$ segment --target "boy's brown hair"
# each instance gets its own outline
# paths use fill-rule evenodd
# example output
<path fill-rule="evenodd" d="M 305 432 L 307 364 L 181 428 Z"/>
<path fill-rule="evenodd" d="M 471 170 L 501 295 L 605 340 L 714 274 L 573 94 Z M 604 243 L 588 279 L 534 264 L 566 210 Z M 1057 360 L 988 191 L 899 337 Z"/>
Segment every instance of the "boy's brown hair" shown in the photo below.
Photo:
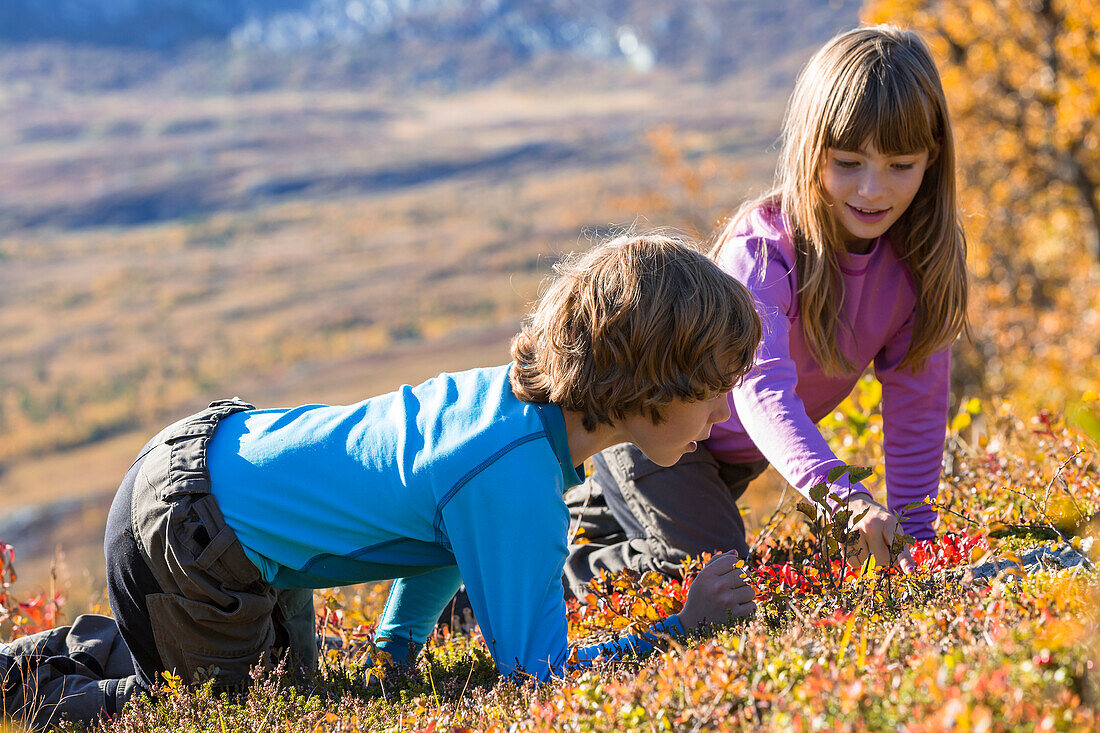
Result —
<path fill-rule="evenodd" d="M 512 340 L 511 351 L 515 364 L 511 372 L 512 390 L 519 399 L 530 402 L 552 402 L 583 415 L 583 426 L 591 432 L 600 423 L 611 424 L 631 414 L 647 414 L 656 424 L 663 420 L 659 409 L 675 399 L 701 400 L 729 390 L 750 370 L 761 333 L 760 321 L 748 290 L 681 238 L 657 234 L 627 234 L 598 245 L 583 254 L 569 256 L 555 266 L 556 277 L 526 318 L 522 330 Z"/>

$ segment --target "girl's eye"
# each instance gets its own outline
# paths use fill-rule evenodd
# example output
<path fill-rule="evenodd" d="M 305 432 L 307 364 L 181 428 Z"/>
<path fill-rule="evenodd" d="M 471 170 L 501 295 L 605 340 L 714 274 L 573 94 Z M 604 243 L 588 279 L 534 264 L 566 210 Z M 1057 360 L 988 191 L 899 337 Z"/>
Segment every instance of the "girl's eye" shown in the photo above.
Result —
<path fill-rule="evenodd" d="M 907 171 L 912 169 L 915 164 L 910 162 L 911 163 L 895 163 L 893 167 L 897 170 L 903 171 Z"/>
<path fill-rule="evenodd" d="M 855 168 L 859 166 L 859 162 L 854 160 L 835 159 L 835 164 L 841 168 L 848 169 Z"/>

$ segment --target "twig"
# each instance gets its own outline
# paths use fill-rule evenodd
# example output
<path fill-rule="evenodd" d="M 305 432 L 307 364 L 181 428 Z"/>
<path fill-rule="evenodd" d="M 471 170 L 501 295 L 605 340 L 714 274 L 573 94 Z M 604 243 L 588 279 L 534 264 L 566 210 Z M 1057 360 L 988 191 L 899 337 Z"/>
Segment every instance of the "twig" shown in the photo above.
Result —
<path fill-rule="evenodd" d="M 577 526 L 570 531 L 567 544 L 572 546 L 577 534 L 580 530 L 584 520 L 584 515 L 590 503 L 593 493 L 593 483 L 590 478 L 587 480 L 588 486 L 588 491 L 579 513 L 578 518 Z"/>
<path fill-rule="evenodd" d="M 1047 509 L 1050 492 L 1054 484 L 1061 475 L 1066 467 L 1084 451 L 1079 449 L 1058 467 L 1047 486 L 1044 496 L 1042 511 L 1043 515 L 1047 516 Z M 1067 494 L 1073 503 L 1078 512 L 1080 518 L 1084 515 L 1071 493 L 1067 491 Z"/>
<path fill-rule="evenodd" d="M 956 516 L 962 519 L 973 526 L 979 526 L 979 523 L 968 516 L 953 510 L 942 504 L 940 504 L 934 501 L 929 501 L 929 505 L 933 507 L 938 511 L 943 511 Z"/>
<path fill-rule="evenodd" d="M 1044 507 L 1040 507 L 1038 500 L 1026 493 L 1006 486 L 1005 488 L 1012 493 L 1027 499 L 1033 503 L 1040 512 L 1042 521 L 1042 526 L 1053 531 L 1062 542 L 1072 549 L 1076 550 L 1072 545 L 1071 541 L 1051 520 Z"/>
<path fill-rule="evenodd" d="M 755 551 L 758 546 L 771 535 L 778 523 L 776 517 L 782 512 L 783 518 L 790 516 L 790 509 L 783 511 L 789 485 L 784 481 L 783 491 L 775 509 L 765 524 L 763 529 L 757 536 L 750 548 L 750 552 Z"/>

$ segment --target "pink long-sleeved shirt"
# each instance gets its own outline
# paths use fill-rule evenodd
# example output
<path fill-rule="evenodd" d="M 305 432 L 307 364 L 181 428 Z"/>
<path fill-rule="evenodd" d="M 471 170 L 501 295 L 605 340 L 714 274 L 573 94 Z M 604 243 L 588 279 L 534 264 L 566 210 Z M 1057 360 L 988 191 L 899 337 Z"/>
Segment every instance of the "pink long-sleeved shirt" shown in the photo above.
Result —
<path fill-rule="evenodd" d="M 747 287 L 753 295 L 763 324 L 763 336 L 753 371 L 730 393 L 731 419 L 714 427 L 706 446 L 721 462 L 740 463 L 766 458 L 789 483 L 804 493 L 823 480 L 831 467 L 842 465 L 815 425 L 851 392 L 864 368 L 873 362 L 875 374 L 883 386 L 884 446 L 888 507 L 897 514 L 907 505 L 937 493 L 947 421 L 950 351 L 948 347 L 933 355 L 921 371 L 898 367 L 908 348 L 915 317 L 916 296 L 911 277 L 885 236 L 876 240 L 867 255 L 841 254 L 840 262 L 845 290 L 837 338 L 844 353 L 857 367 L 855 371 L 838 377 L 825 376 L 804 339 L 798 308 L 795 253 L 782 215 L 776 207 L 760 206 L 747 216 L 720 252 L 718 264 Z M 926 505 L 909 511 L 902 517 L 905 531 L 919 539 L 934 539 L 934 511 Z M 864 489 L 857 484 L 849 487 L 846 477 L 834 486 L 839 495 Z"/>

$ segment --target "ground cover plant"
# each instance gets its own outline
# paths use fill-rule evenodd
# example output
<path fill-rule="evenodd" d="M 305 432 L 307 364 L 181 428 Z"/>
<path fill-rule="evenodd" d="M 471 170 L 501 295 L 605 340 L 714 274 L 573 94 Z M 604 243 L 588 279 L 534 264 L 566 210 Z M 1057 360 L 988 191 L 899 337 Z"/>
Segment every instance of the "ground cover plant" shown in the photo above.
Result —
<path fill-rule="evenodd" d="M 961 141 L 996 140 L 996 145 L 968 144 L 960 172 L 973 275 L 972 333 L 954 346 L 952 383 L 958 402 L 950 423 L 938 512 L 938 541 L 912 547 L 919 570 L 907 578 L 874 566 L 850 568 L 822 553 L 845 554 L 845 527 L 778 483 L 751 537 L 753 555 L 745 560 L 758 591 L 758 616 L 677 642 L 645 660 L 602 664 L 541 687 L 500 680 L 478 635 L 438 633 L 412 669 L 393 671 L 374 665 L 368 641 L 387 589 L 383 583 L 318 593 L 318 626 L 329 642 L 320 674 L 301 681 L 284 670 L 257 670 L 251 689 L 234 699 L 166 677 L 159 697 L 133 701 L 119 717 L 92 727 L 97 731 L 619 730 L 1100 730 L 1100 587 L 1094 566 L 1100 491 L 1100 405 L 1095 394 L 1100 275 L 1072 189 L 1031 168 L 1048 160 L 1019 145 L 1036 139 L 1039 151 L 1079 150 L 1095 180 L 1094 101 L 1073 101 L 1098 85 L 1075 81 L 1081 65 L 1029 40 L 1004 48 L 1003 24 L 1064 19 L 1071 25 L 1051 35 L 1059 52 L 1094 53 L 1073 35 L 1097 26 L 1092 3 L 1020 3 L 1007 10 L 987 0 L 920 2 L 868 2 L 867 18 L 917 25 L 936 48 Z M 361 200 L 310 207 L 293 203 L 239 220 L 227 214 L 144 229 L 56 235 L 43 245 L 34 231 L 3 245 L 12 302 L 34 303 L 36 288 L 56 291 L 52 307 L 33 324 L 70 324 L 77 333 L 100 292 L 41 275 L 56 268 L 23 252 L 113 252 L 117 261 L 144 276 L 165 250 L 184 265 L 168 284 L 138 277 L 106 311 L 126 328 L 133 304 L 196 309 L 201 291 L 239 274 L 225 257 L 248 245 L 266 248 L 265 267 L 276 275 L 299 268 L 299 241 L 311 241 L 335 263 L 332 279 L 310 275 L 312 311 L 292 316 L 275 285 L 250 288 L 258 303 L 217 302 L 241 323 L 224 327 L 243 357 L 218 377 L 227 382 L 295 362 L 304 350 L 344 358 L 346 381 L 360 392 L 363 354 L 390 354 L 419 329 L 429 350 L 439 350 L 427 336 L 452 328 L 435 300 L 477 288 L 506 299 L 490 307 L 476 304 L 459 319 L 508 337 L 522 289 L 534 285 L 547 261 L 547 246 L 590 224 L 649 212 L 653 219 L 705 233 L 731 211 L 732 179 L 757 177 L 753 167 L 738 170 L 729 133 L 733 111 L 713 106 L 724 99 L 740 109 L 751 94 L 709 95 L 708 105 L 664 105 L 707 112 L 698 124 L 657 129 L 650 138 L 657 159 L 639 168 L 613 168 L 653 188 L 643 195 L 607 176 L 508 177 L 490 196 L 462 197 L 439 185 L 428 192 L 466 217 L 425 209 L 412 193 L 368 204 Z M 639 628 L 680 608 L 686 584 L 624 576 L 603 579 L 570 613 L 570 637 L 579 642 Z M 853 467 L 866 466 L 881 494 L 881 390 L 870 375 L 820 427 L 839 456 Z M 64 581 L 30 598 L 11 583 L 20 550 L 0 546 L 0 640 L 62 623 L 62 597 L 79 595 Z M 152 361 L 142 390 L 99 393 L 80 420 L 89 429 L 111 424 L 115 411 L 101 402 L 150 394 L 167 406 L 200 392 L 202 380 L 178 366 L 208 360 L 167 343 L 172 359 Z M 411 288 L 389 275 L 410 267 L 406 261 L 384 261 L 378 287 L 329 288 L 361 273 L 342 269 L 378 256 L 358 249 L 366 238 L 396 257 L 436 256 L 425 233 L 445 229 L 466 234 L 439 265 L 439 276 Z M 306 343 L 298 335 L 327 323 L 323 290 L 390 299 L 381 284 L 429 294 L 376 323 L 333 322 L 332 339 Z M 27 405 L 5 381 L 3 453 L 58 434 L 23 416 Z M 1021 95 L 1028 132 L 992 115 L 1019 78 L 1041 86 Z M 33 389 L 85 383 L 27 361 Z M 74 462 L 83 476 L 91 463 L 70 444 L 42 463 Z M 493 258 L 492 282 L 466 262 Z M 308 363 L 285 381 L 310 389 Z M 22 338 L 29 322 L 20 312 L 6 338 Z M 14 488 L 18 464 L 6 464 L 5 486 Z M 129 352 L 122 339 L 103 358 Z M 1069 109 L 1050 125 L 1048 110 Z M 93 344 L 73 337 L 85 357 Z M 996 83 L 999 68 L 1013 84 Z"/>
<path fill-rule="evenodd" d="M 869 563 L 854 568 L 840 562 L 846 531 L 844 508 L 823 511 L 788 495 L 753 539 L 753 554 L 745 561 L 757 590 L 759 610 L 754 619 L 723 625 L 686 640 L 667 640 L 662 651 L 645 660 L 603 663 L 545 685 L 499 679 L 475 626 L 470 634 L 437 632 L 412 669 L 388 670 L 371 653 L 369 636 L 386 592 L 385 583 L 318 593 L 318 628 L 328 641 L 320 673 L 302 681 L 281 668 L 255 671 L 251 688 L 236 697 L 215 694 L 209 685 L 188 688 L 167 675 L 159 696 L 134 700 L 120 715 L 93 728 L 104 733 L 191 730 L 367 731 L 372 730 L 750 730 L 1091 730 L 1097 728 L 1100 583 L 1093 564 L 1100 494 L 1098 451 L 1100 400 L 1088 392 L 1067 416 L 1044 412 L 1026 419 L 1006 403 L 966 402 L 952 423 L 947 471 L 937 500 L 939 540 L 910 546 L 919 569 L 909 577 Z M 651 575 L 607 577 L 593 583 L 586 604 L 570 604 L 570 634 L 579 642 L 643 627 L 679 609 L 699 557 L 680 584 Z M 865 380 L 825 426 L 834 441 L 874 452 L 878 406 L 874 382 Z M 29 610 L 4 599 L 5 630 L 33 630 Z M 813 495 L 825 507 L 821 490 Z"/>

